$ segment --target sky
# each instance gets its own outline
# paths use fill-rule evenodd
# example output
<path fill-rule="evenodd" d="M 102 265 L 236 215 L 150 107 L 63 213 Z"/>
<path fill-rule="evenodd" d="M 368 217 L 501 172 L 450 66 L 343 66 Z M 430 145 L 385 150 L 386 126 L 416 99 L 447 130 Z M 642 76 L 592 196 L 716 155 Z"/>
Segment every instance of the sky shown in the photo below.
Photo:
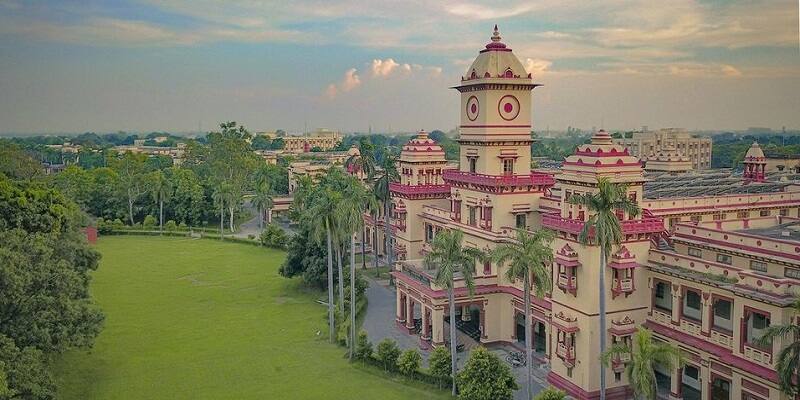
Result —
<path fill-rule="evenodd" d="M 534 90 L 533 113 L 535 130 L 602 127 L 610 129 L 681 127 L 691 130 L 800 127 L 800 29 L 797 0 L 535 0 L 523 1 L 319 0 L 268 1 L 248 0 L 80 0 L 76 1 L 0 0 L 0 133 L 208 131 L 223 121 L 238 121 L 254 131 L 282 129 L 295 133 L 320 126 L 345 131 L 376 132 L 451 129 L 457 126 L 459 93 L 452 89 L 490 37 L 494 24 L 540 86 Z"/>

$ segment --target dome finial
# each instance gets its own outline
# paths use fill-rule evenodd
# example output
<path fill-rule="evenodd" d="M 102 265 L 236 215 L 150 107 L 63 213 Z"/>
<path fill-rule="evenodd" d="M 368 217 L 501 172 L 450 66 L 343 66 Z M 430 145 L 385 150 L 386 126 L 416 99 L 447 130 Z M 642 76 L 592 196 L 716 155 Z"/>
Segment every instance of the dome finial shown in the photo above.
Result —
<path fill-rule="evenodd" d="M 497 24 L 495 24 L 493 34 L 491 38 L 492 41 L 495 42 L 499 42 L 501 39 L 501 35 L 500 37 L 499 30 Z"/>

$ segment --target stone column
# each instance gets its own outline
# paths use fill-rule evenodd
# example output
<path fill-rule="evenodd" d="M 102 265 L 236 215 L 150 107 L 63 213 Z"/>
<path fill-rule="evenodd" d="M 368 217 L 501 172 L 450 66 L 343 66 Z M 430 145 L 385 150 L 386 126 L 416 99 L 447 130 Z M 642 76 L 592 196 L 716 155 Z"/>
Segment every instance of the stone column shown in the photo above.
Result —
<path fill-rule="evenodd" d="M 671 375 L 670 389 L 669 400 L 675 400 L 682 399 L 682 375 L 683 371 L 682 368 L 676 368 Z"/>
<path fill-rule="evenodd" d="M 710 297 L 710 293 L 702 293 L 702 306 L 703 312 L 702 321 L 701 330 L 702 334 L 706 336 L 710 336 L 711 323 L 713 310 L 712 306 L 713 302 Z"/>
<path fill-rule="evenodd" d="M 480 306 L 479 317 L 479 323 L 481 334 L 481 338 L 483 339 L 487 339 L 488 337 L 486 330 L 485 321 L 485 313 L 484 306 Z"/>
<path fill-rule="evenodd" d="M 422 333 L 421 337 L 425 340 L 430 340 L 430 332 L 429 328 L 430 320 L 430 310 L 426 307 L 422 306 Z"/>
<path fill-rule="evenodd" d="M 680 320 L 682 312 L 682 296 L 680 292 L 680 287 L 677 285 L 672 285 L 672 325 L 680 325 Z"/>
<path fill-rule="evenodd" d="M 406 308 L 407 306 L 406 315 L 406 325 L 405 323 L 406 328 L 410 330 L 414 328 L 414 301 L 410 296 L 406 296 Z"/>
<path fill-rule="evenodd" d="M 444 345 L 444 338 L 443 334 L 444 328 L 444 310 L 441 308 L 437 309 L 433 309 L 431 314 L 432 326 L 432 341 L 434 345 Z"/>
<path fill-rule="evenodd" d="M 396 292 L 396 321 L 400 323 L 405 322 L 405 317 L 404 319 L 405 311 L 405 299 L 403 293 L 398 289 Z"/>

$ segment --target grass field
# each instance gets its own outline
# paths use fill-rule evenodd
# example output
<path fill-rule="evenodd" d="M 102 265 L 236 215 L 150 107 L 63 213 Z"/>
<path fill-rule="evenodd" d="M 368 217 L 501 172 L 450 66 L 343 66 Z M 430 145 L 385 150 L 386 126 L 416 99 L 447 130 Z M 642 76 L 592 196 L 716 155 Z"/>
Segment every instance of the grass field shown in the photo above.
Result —
<path fill-rule="evenodd" d="M 327 343 L 325 307 L 315 301 L 322 294 L 304 289 L 298 281 L 281 278 L 276 271 L 284 256 L 282 252 L 252 246 L 207 240 L 128 236 L 101 237 L 97 247 L 103 255 L 99 270 L 94 274 L 92 292 L 107 316 L 105 327 L 92 350 L 69 352 L 56 362 L 55 371 L 61 398 L 66 400 L 165 399 L 449 399 L 446 393 L 385 376 L 372 368 L 348 364 L 343 349 Z"/>

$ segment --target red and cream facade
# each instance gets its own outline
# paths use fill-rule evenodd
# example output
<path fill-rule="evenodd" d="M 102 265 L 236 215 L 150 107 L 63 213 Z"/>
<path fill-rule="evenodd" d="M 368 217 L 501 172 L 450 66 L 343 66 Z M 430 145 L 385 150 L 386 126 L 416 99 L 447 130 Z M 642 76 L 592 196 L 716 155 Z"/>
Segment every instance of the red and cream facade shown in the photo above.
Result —
<path fill-rule="evenodd" d="M 753 343 L 765 326 L 793 321 L 787 307 L 800 281 L 800 241 L 793 236 L 782 239 L 751 231 L 799 221 L 800 191 L 791 185 L 778 192 L 695 198 L 646 199 L 644 187 L 646 180 L 641 161 L 604 131 L 597 132 L 588 144 L 579 146 L 555 176 L 530 170 L 531 91 L 537 86 L 495 30 L 491 43 L 482 50 L 456 88 L 461 96 L 460 168 L 446 169 L 443 151 L 423 132 L 404 147 L 400 161 L 401 181 L 392 185 L 392 219 L 395 244 L 396 320 L 401 328 L 420 336 L 421 346 L 445 344 L 448 317 L 447 291 L 433 282 L 436 271 L 427 269 L 421 260 L 438 231 L 457 228 L 465 233 L 463 245 L 488 250 L 513 238 L 515 228 L 555 230 L 552 294 L 543 299 L 532 298 L 534 346 L 539 358 L 551 364 L 547 381 L 578 399 L 599 398 L 599 341 L 598 274 L 605 273 L 608 343 L 630 343 L 632 333 L 644 325 L 655 332 L 657 339 L 670 342 L 684 350 L 690 363 L 681 371 L 661 371 L 670 383 L 669 398 L 728 399 L 785 399 L 777 388 L 773 362 L 783 343 L 766 348 Z M 475 293 L 470 297 L 461 280 L 455 280 L 456 324 L 482 344 L 501 343 L 522 347 L 524 332 L 522 285 L 506 279 L 504 267 L 489 263 L 476 266 Z M 628 185 L 628 196 L 644 209 L 638 217 L 619 213 L 624 239 L 611 255 L 606 271 L 599 271 L 599 248 L 579 243 L 578 236 L 590 212 L 567 201 L 571 195 L 596 192 L 599 177 Z M 606 373 L 608 398 L 631 398 L 623 371 L 627 358 L 615 360 Z"/>

